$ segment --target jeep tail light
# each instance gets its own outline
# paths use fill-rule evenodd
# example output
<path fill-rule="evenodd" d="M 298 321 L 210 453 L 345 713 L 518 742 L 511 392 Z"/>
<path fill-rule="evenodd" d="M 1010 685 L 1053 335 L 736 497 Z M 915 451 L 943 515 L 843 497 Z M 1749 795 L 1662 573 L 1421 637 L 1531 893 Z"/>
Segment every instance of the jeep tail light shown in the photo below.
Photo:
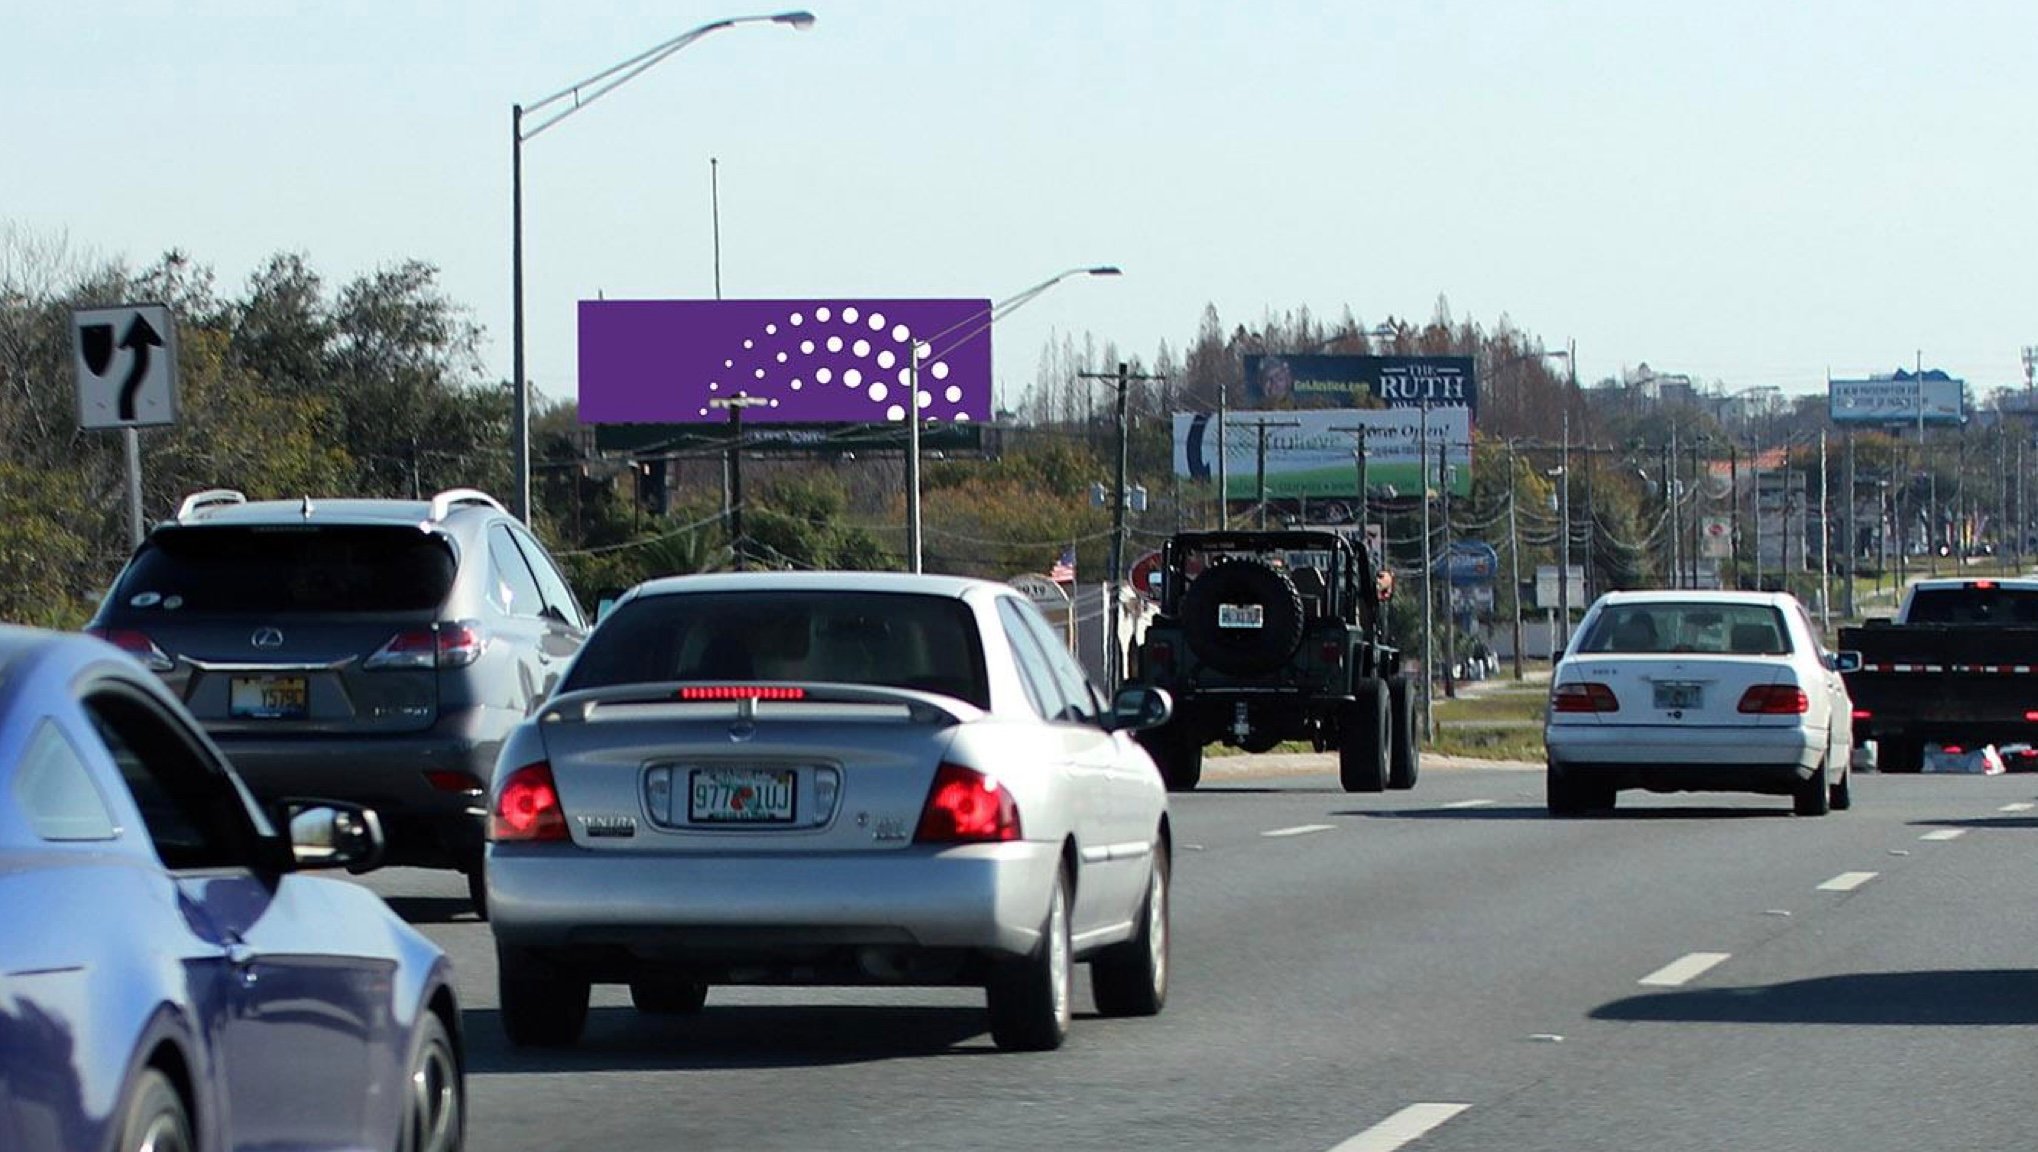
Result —
<path fill-rule="evenodd" d="M 925 804 L 914 839 L 916 843 L 927 844 L 1010 841 L 1022 838 L 1018 806 L 1010 791 L 994 777 L 965 766 L 945 762 L 940 765 Z"/>
<path fill-rule="evenodd" d="M 1152 641 L 1145 648 L 1145 661 L 1148 668 L 1155 670 L 1172 670 L 1174 666 L 1174 650 L 1172 644 L 1161 641 Z"/>
<path fill-rule="evenodd" d="M 132 656 L 154 672 L 166 672 L 174 669 L 174 661 L 144 632 L 132 629 L 96 627 L 86 630 Z"/>
<path fill-rule="evenodd" d="M 1344 646 L 1342 642 L 1335 640 L 1325 640 L 1320 645 L 1319 652 L 1320 658 L 1324 663 L 1336 666 L 1342 663 L 1344 655 Z"/>
<path fill-rule="evenodd" d="M 1608 685 L 1596 682 L 1570 682 L 1554 686 L 1551 696 L 1551 711 L 1558 713 L 1586 713 L 1617 712 L 1619 708 L 1618 700 Z"/>
<path fill-rule="evenodd" d="M 432 627 L 408 630 L 396 634 L 362 664 L 365 670 L 432 669 L 458 668 L 473 664 L 485 648 L 487 638 L 475 621 L 443 622 Z"/>
<path fill-rule="evenodd" d="M 1745 692 L 1738 705 L 1738 712 L 1745 714 L 1776 715 L 1804 714 L 1809 711 L 1809 698 L 1803 690 L 1795 685 L 1781 684 L 1753 685 Z"/>
<path fill-rule="evenodd" d="M 564 841 L 570 838 L 549 762 L 539 761 L 516 770 L 504 781 L 491 814 L 488 839 L 495 842 L 533 842 Z"/>

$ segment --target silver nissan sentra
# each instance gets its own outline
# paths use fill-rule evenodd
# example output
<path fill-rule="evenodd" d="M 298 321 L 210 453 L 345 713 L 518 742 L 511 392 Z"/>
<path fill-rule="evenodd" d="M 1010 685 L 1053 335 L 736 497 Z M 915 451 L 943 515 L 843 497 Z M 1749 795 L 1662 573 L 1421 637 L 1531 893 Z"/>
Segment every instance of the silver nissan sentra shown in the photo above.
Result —
<path fill-rule="evenodd" d="M 517 1045 L 570 1046 L 582 1034 L 592 983 L 626 983 L 640 1012 L 698 1012 L 714 983 L 975 985 L 985 988 L 993 1040 L 1004 1049 L 1054 1049 L 1069 1029 L 1072 963 L 1089 961 L 1097 1010 L 1104 1015 L 1153 1015 L 1167 998 L 1170 828 L 1164 783 L 1132 732 L 1164 723 L 1171 707 L 1163 691 L 1131 686 L 1108 704 L 1037 610 L 1007 585 L 961 578 L 864 573 L 746 573 L 653 580 L 628 592 L 598 626 L 552 698 L 504 744 L 491 793 L 486 881 L 498 953 L 502 1020 Z"/>

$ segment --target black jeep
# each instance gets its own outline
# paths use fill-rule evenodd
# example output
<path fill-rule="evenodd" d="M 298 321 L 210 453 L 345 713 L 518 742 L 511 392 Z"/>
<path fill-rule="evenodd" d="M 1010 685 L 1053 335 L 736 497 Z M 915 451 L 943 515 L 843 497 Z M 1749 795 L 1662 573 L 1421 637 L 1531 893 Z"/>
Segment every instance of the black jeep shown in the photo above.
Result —
<path fill-rule="evenodd" d="M 1387 641 L 1385 601 L 1392 584 L 1377 571 L 1370 551 L 1341 534 L 1327 531 L 1231 531 L 1178 534 L 1163 547 L 1159 615 L 1147 629 L 1133 679 L 1168 690 L 1175 702 L 1173 720 L 1140 736 L 1173 791 L 1193 790 L 1200 779 L 1203 745 L 1217 741 L 1253 752 L 1268 751 L 1285 740 L 1307 740 L 1319 751 L 1338 749 L 1341 781 L 1347 792 L 1413 788 L 1418 767 L 1411 686 L 1396 673 L 1400 653 Z"/>

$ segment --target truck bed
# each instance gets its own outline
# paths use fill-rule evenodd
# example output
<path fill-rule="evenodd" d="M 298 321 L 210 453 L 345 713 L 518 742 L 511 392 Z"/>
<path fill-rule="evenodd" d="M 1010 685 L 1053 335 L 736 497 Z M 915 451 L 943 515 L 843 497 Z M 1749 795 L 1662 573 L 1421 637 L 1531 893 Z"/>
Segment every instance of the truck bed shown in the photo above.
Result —
<path fill-rule="evenodd" d="M 2038 626 L 1993 625 L 1885 624 L 1841 628 L 1838 647 L 1862 653 L 1862 668 L 1845 677 L 1856 710 L 1856 738 L 1916 742 L 1997 742 L 2038 740 Z"/>

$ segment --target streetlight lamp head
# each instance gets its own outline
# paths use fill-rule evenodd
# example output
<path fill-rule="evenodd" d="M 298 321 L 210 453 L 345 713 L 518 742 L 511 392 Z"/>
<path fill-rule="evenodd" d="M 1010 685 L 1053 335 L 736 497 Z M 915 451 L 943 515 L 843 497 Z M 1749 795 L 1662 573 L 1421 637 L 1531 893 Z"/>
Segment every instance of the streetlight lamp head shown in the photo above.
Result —
<path fill-rule="evenodd" d="M 815 22 L 815 18 L 812 13 L 802 10 L 797 10 L 776 14 L 770 17 L 771 22 L 788 25 L 797 30 L 804 30 L 812 26 Z"/>
<path fill-rule="evenodd" d="M 1111 265 L 1102 265 L 1085 269 L 1085 274 L 1093 276 L 1117 276 L 1123 274 L 1119 267 Z"/>

